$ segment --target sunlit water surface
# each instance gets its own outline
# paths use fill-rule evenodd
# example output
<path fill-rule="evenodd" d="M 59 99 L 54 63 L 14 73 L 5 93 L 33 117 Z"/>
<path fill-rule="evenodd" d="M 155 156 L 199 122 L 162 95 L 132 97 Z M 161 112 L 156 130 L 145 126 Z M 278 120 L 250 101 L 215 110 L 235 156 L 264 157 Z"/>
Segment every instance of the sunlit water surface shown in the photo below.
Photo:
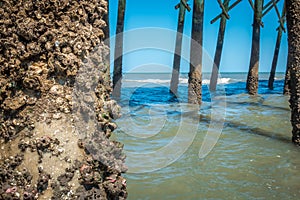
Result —
<path fill-rule="evenodd" d="M 203 90 L 203 103 L 196 113 L 191 113 L 187 100 L 187 75 L 181 75 L 178 96 L 169 95 L 169 75 L 163 74 L 128 74 L 123 81 L 122 97 L 120 102 L 123 116 L 117 120 L 118 128 L 114 135 L 117 140 L 125 144 L 124 148 L 130 158 L 131 153 L 153 154 L 170 143 L 173 150 L 187 149 L 179 158 L 167 152 L 163 154 L 164 158 L 173 161 L 170 165 L 160 167 L 163 159 L 153 156 L 150 163 L 148 157 L 142 158 L 133 163 L 127 162 L 129 173 L 125 174 L 130 199 L 300 199 L 300 149 L 291 144 L 291 134 L 290 113 L 288 103 L 288 97 L 281 95 L 283 86 L 283 74 L 278 74 L 275 83 L 275 91 L 267 90 L 267 81 L 260 81 L 259 96 L 251 97 L 245 94 L 245 74 L 224 74 L 220 80 L 219 94 L 210 94 L 205 84 Z M 209 154 L 203 158 L 199 158 L 199 151 L 205 140 L 209 127 L 212 123 L 212 112 L 222 112 L 224 100 L 226 103 L 225 112 L 226 116 L 220 137 L 213 136 L 217 143 Z M 181 127 L 185 134 L 195 136 L 189 144 L 182 135 L 178 138 L 183 142 L 171 143 L 177 135 Z M 144 168 L 149 170 L 153 172 L 140 172 Z M 261 74 L 262 80 L 266 79 L 266 74 Z M 221 90 L 226 91 L 226 97 L 222 94 Z"/>

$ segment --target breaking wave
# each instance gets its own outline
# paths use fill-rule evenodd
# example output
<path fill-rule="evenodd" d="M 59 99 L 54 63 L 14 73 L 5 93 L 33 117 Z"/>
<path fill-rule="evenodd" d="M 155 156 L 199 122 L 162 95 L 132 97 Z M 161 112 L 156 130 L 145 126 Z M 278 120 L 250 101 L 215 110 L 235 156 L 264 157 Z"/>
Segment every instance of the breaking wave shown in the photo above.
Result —
<path fill-rule="evenodd" d="M 151 83 L 162 84 L 169 84 L 170 82 L 170 80 L 166 79 L 144 79 L 140 80 L 128 79 L 123 80 L 126 82 L 147 83 Z M 229 78 L 219 78 L 218 80 L 218 84 L 227 84 L 233 82 L 237 82 L 241 80 L 237 80 Z M 188 78 L 179 78 L 179 83 L 182 84 L 188 84 Z M 209 79 L 205 79 L 201 82 L 205 85 L 207 85 L 211 82 L 210 81 Z"/>

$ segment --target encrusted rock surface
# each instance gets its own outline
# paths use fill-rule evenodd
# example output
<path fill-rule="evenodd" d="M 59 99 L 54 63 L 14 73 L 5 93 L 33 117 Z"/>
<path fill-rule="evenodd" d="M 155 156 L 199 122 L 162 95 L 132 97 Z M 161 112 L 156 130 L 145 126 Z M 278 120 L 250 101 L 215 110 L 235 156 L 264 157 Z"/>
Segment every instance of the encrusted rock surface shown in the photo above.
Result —
<path fill-rule="evenodd" d="M 127 198 L 126 181 L 120 174 L 126 171 L 124 164 L 125 157 L 122 151 L 123 146 L 118 142 L 109 140 L 111 133 L 117 126 L 111 121 L 119 116 L 120 107 L 110 98 L 111 88 L 108 63 L 106 61 L 109 52 L 104 43 L 107 31 L 107 0 L 93 0 L 87 1 L 61 0 L 38 1 L 34 0 L 0 0 L 0 172 L 0 199 L 123 199 Z"/>
<path fill-rule="evenodd" d="M 293 135 L 292 140 L 296 145 L 300 146 L 300 88 L 300 1 L 294 0 L 286 0 L 287 17 L 288 39 L 289 50 L 288 51 L 289 55 L 288 56 L 288 66 L 290 77 L 289 87 L 290 91 L 290 98 L 289 103 L 290 101 L 291 115 L 291 122 L 293 129 L 292 131 Z"/>

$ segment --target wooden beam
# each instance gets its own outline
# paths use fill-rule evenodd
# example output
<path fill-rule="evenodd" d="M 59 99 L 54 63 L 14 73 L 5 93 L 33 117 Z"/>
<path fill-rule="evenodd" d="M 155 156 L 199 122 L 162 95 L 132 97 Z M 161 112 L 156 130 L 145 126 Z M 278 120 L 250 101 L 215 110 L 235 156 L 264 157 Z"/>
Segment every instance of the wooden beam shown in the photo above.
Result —
<path fill-rule="evenodd" d="M 273 5 L 275 9 L 277 16 L 279 20 L 280 26 L 282 29 L 282 30 L 286 29 L 284 27 L 284 25 L 282 21 L 282 17 L 277 6 L 275 2 L 273 2 Z"/>
<path fill-rule="evenodd" d="M 254 5 L 252 0 L 248 0 L 249 3 L 253 11 L 255 12 L 255 5 Z M 262 21 L 259 22 L 261 27 L 264 27 L 264 25 Z"/>
<path fill-rule="evenodd" d="M 269 81 L 268 85 L 269 89 L 273 89 L 273 85 L 276 71 L 278 56 L 280 48 L 281 39 L 282 35 L 282 31 L 286 32 L 285 28 L 284 27 L 286 10 L 285 6 L 285 2 L 284 0 L 284 5 L 282 11 L 279 21 L 280 22 L 280 26 L 276 29 L 278 32 L 276 44 L 274 54 L 271 71 L 270 74 Z M 284 85 L 284 94 L 288 94 L 289 93 L 288 82 L 288 71 L 287 69 L 286 73 Z M 277 10 L 279 14 L 278 7 L 277 9 Z"/>
<path fill-rule="evenodd" d="M 183 33 L 185 16 L 186 8 L 184 4 L 182 2 L 184 1 L 180 1 L 179 14 L 178 18 L 178 22 L 176 38 L 175 49 L 173 63 L 173 68 L 170 86 L 170 93 L 176 94 L 177 93 L 179 80 L 180 66 L 181 57 L 182 45 Z"/>
<path fill-rule="evenodd" d="M 254 12 L 255 7 L 254 9 L 254 5 L 252 1 L 253 0 L 248 0 L 248 1 L 250 5 Z"/>
<path fill-rule="evenodd" d="M 284 1 L 284 3 L 282 13 L 280 21 L 281 19 L 283 24 L 284 25 L 286 21 L 286 1 Z M 284 26 L 282 27 L 284 32 L 285 34 L 286 32 L 286 30 Z"/>
<path fill-rule="evenodd" d="M 189 5 L 189 3 L 188 5 L 186 0 L 181 0 L 181 2 L 188 11 L 189 13 L 191 10 L 191 9 Z"/>
<path fill-rule="evenodd" d="M 274 87 L 273 86 L 274 81 L 275 77 L 276 69 L 277 67 L 278 57 L 280 49 L 282 36 L 282 29 L 279 29 L 278 32 L 275 48 L 274 53 L 272 64 L 271 70 L 269 78 L 268 87 L 269 89 L 273 90 Z"/>
<path fill-rule="evenodd" d="M 231 9 L 232 9 L 242 1 L 243 0 L 238 0 L 232 4 L 228 9 L 229 12 Z M 217 16 L 212 20 L 211 21 L 210 23 L 212 24 L 216 22 L 216 21 L 222 17 L 223 13 L 222 13 Z"/>
<path fill-rule="evenodd" d="M 272 11 L 272 9 L 274 6 L 274 4 L 271 4 L 268 8 L 266 7 L 262 15 L 264 17 L 271 9 Z M 275 6 L 279 1 L 281 0 L 276 0 L 275 2 Z"/>
<path fill-rule="evenodd" d="M 264 10 L 270 6 L 274 1 L 275 0 L 270 0 L 264 7 L 263 5 L 263 10 Z"/>
<path fill-rule="evenodd" d="M 115 42 L 114 57 L 114 61 L 113 80 L 113 89 L 112 96 L 113 96 L 117 99 L 119 99 L 121 95 L 122 76 L 123 60 L 123 40 L 124 22 L 125 14 L 126 0 L 119 0 L 118 3 L 118 15 L 117 20 L 116 35 Z"/>
<path fill-rule="evenodd" d="M 267 9 L 269 6 L 275 2 L 277 3 L 281 0 L 270 0 L 264 7 L 263 5 L 263 10 Z"/>
<path fill-rule="evenodd" d="M 222 53 L 224 41 L 226 24 L 227 20 L 225 15 L 223 15 L 221 19 L 220 24 L 218 35 L 217 44 L 215 52 L 214 60 L 210 82 L 209 87 L 210 91 L 214 91 L 216 90 L 217 82 L 219 74 L 219 70 Z M 229 0 L 224 0 L 224 2 L 223 4 L 226 10 L 228 10 L 229 4 Z"/>
<path fill-rule="evenodd" d="M 204 19 L 203 21 L 204 15 L 204 0 L 194 0 L 193 9 L 192 31 L 191 35 L 192 39 L 191 38 L 190 53 L 190 64 L 188 84 L 188 102 L 194 104 L 198 104 L 200 105 L 202 101 L 202 65 L 203 43 L 203 29 Z"/>
<path fill-rule="evenodd" d="M 227 12 L 227 9 L 226 9 L 221 1 L 222 0 L 217 0 L 221 8 L 223 13 L 227 19 L 230 19 L 230 17 Z"/>
<path fill-rule="evenodd" d="M 189 13 L 191 10 L 191 9 L 189 5 L 190 4 L 187 4 L 186 0 L 181 0 L 180 3 L 178 3 L 175 7 L 175 9 L 179 9 L 181 4 L 185 5 L 184 6 L 188 11 Z"/>
<path fill-rule="evenodd" d="M 250 61 L 249 69 L 248 73 L 246 89 L 247 89 L 249 94 L 253 95 L 257 94 L 258 90 L 258 73 L 259 69 L 260 53 L 260 29 L 262 16 L 263 0 L 255 0 L 254 9 L 253 23 L 252 40 L 251 54 Z"/>

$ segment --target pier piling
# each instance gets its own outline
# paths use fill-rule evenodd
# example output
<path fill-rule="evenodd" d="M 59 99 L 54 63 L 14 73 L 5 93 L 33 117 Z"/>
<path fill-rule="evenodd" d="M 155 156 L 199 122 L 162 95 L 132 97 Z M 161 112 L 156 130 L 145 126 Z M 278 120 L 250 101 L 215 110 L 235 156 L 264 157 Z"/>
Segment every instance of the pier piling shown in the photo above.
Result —
<path fill-rule="evenodd" d="M 277 7 L 275 3 L 275 7 L 277 14 L 279 18 L 279 22 L 280 24 L 278 28 L 277 29 L 277 38 L 275 47 L 273 60 L 272 63 L 271 71 L 270 73 L 268 85 L 269 89 L 273 90 L 273 87 L 276 70 L 278 59 L 278 57 L 280 49 L 282 36 L 283 32 L 285 32 L 286 31 L 284 27 L 285 19 L 285 6 L 283 6 L 282 14 L 280 15 Z"/>
<path fill-rule="evenodd" d="M 193 9 L 192 32 L 192 36 L 190 54 L 190 67 L 188 85 L 188 101 L 189 103 L 198 104 L 200 105 L 202 100 L 202 70 L 203 38 L 203 30 L 204 8 L 204 0 L 194 0 Z"/>
<path fill-rule="evenodd" d="M 229 1 L 231 0 L 224 0 L 223 4 L 219 1 L 218 1 L 219 3 L 224 9 L 222 13 L 222 15 L 220 23 L 218 36 L 216 48 L 215 52 L 214 61 L 212 69 L 212 73 L 209 87 L 210 91 L 215 91 L 216 89 L 217 82 L 219 71 L 219 69 L 221 58 L 223 48 L 225 32 L 226 24 L 228 18 L 226 17 L 225 12 L 226 12 L 229 18 L 228 12 L 229 8 Z"/>
<path fill-rule="evenodd" d="M 300 31 L 299 33 L 300 25 L 300 0 L 286 0 L 287 21 L 288 35 L 288 43 L 289 47 L 288 54 L 289 54 L 288 59 L 288 64 L 290 71 L 290 91 L 291 95 L 290 96 L 291 118 L 291 123 L 293 128 L 292 133 L 292 140 L 295 144 L 300 146 L 300 103 L 299 99 L 300 95 L 300 41 Z"/>
<path fill-rule="evenodd" d="M 185 14 L 186 10 L 188 10 L 189 12 L 190 8 L 188 4 L 187 5 L 187 0 L 181 0 L 180 3 L 175 6 L 175 9 L 179 9 L 178 25 L 177 30 L 176 37 L 175 50 L 173 64 L 173 68 L 171 81 L 170 86 L 170 92 L 174 94 L 176 94 L 178 89 L 179 78 L 180 68 L 181 56 L 182 44 L 183 28 L 184 30 Z"/>
<path fill-rule="evenodd" d="M 120 97 L 121 93 L 122 75 L 123 55 L 123 40 L 124 22 L 125 14 L 126 0 L 119 0 L 118 3 L 118 15 L 117 19 L 116 36 L 115 41 L 114 60 L 113 80 L 113 89 L 112 96 L 118 99 Z"/>
<path fill-rule="evenodd" d="M 250 62 L 247 80 L 246 90 L 247 88 L 249 95 L 253 95 L 257 94 L 258 88 L 258 74 L 259 64 L 260 44 L 260 27 L 262 24 L 263 1 L 263 0 L 255 0 L 254 7 L 253 31 L 252 36 L 252 44 Z"/>

